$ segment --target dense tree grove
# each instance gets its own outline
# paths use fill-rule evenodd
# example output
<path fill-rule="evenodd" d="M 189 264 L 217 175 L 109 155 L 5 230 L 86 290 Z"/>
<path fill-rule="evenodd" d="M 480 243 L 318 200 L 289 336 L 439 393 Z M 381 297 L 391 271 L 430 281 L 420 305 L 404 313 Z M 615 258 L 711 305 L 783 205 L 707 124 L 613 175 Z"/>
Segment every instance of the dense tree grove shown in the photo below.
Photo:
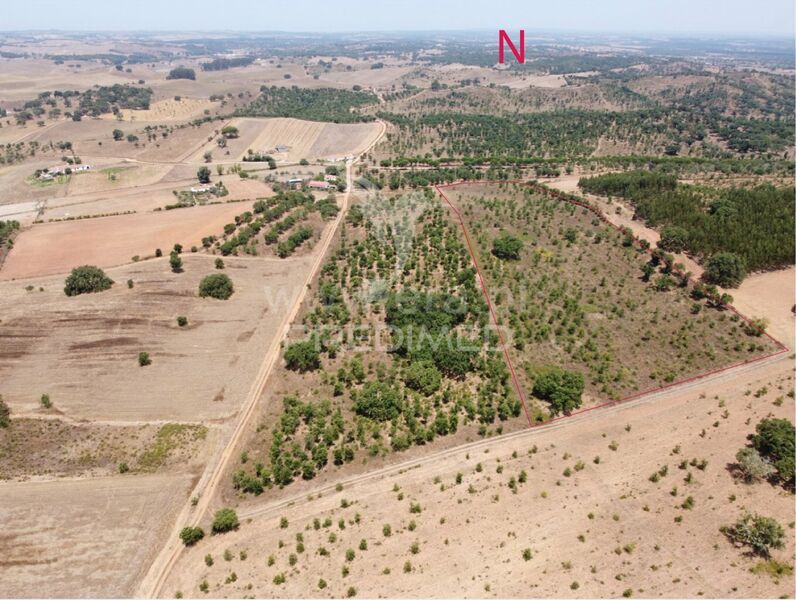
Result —
<path fill-rule="evenodd" d="M 677 226 L 678 244 L 695 256 L 706 259 L 718 253 L 729 252 L 741 258 L 745 271 L 755 271 L 783 267 L 794 263 L 795 244 L 794 237 L 794 188 L 762 185 L 749 189 L 741 188 L 707 190 L 677 183 L 674 176 L 651 172 L 638 171 L 604 175 L 581 179 L 579 185 L 586 192 L 610 196 L 622 196 L 634 205 L 637 215 L 652 226 Z M 744 277 L 734 265 L 728 285 L 736 285 Z M 722 264 L 730 262 L 722 259 Z"/>
<path fill-rule="evenodd" d="M 74 296 L 87 293 L 94 293 L 110 289 L 114 282 L 99 268 L 95 266 L 86 265 L 73 269 L 65 281 L 64 293 L 68 296 Z"/>
<path fill-rule="evenodd" d="M 356 111 L 356 108 L 377 102 L 376 96 L 369 92 L 361 92 L 331 88 L 320 88 L 310 89 L 294 86 L 289 88 L 272 86 L 262 86 L 260 97 L 244 108 L 236 110 L 235 114 L 241 116 L 288 117 L 317 121 L 329 121 L 337 123 L 346 123 L 373 120 L 372 116 L 362 114 Z"/>
<path fill-rule="evenodd" d="M 183 66 L 180 66 L 170 70 L 166 78 L 167 80 L 181 79 L 196 80 L 196 75 L 194 70 Z"/>
<path fill-rule="evenodd" d="M 243 57 L 236 57 L 232 58 L 218 57 L 208 62 L 204 62 L 200 64 L 202 71 L 215 71 L 226 70 L 231 68 L 248 66 L 254 62 L 254 57 L 245 56 Z"/>

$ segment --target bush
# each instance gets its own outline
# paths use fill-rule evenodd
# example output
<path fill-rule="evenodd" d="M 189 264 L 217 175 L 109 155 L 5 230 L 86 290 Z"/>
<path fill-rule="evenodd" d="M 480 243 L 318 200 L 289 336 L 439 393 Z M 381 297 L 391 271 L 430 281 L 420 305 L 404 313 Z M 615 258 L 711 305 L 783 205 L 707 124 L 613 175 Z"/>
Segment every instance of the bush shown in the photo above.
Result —
<path fill-rule="evenodd" d="M 211 274 L 202 279 L 199 286 L 199 293 L 200 297 L 210 297 L 222 300 L 228 300 L 234 292 L 234 287 L 232 282 L 228 276 L 224 274 Z"/>
<path fill-rule="evenodd" d="M 288 369 L 301 372 L 311 371 L 320 368 L 320 355 L 315 343 L 312 341 L 296 342 L 288 346 L 284 354 L 285 361 Z"/>
<path fill-rule="evenodd" d="M 747 513 L 733 525 L 722 529 L 723 533 L 734 542 L 750 546 L 754 553 L 768 557 L 771 549 L 775 549 L 784 547 L 784 530 L 776 520 L 772 518 Z"/>
<path fill-rule="evenodd" d="M 401 410 L 401 400 L 398 392 L 392 387 L 384 383 L 376 381 L 371 381 L 366 384 L 357 396 L 354 402 L 354 408 L 357 414 L 379 421 L 386 421 L 397 417 Z"/>
<path fill-rule="evenodd" d="M 199 527 L 186 527 L 181 530 L 180 534 L 180 538 L 185 546 L 191 546 L 195 544 L 201 540 L 205 536 L 203 529 Z"/>
<path fill-rule="evenodd" d="M 751 483 L 765 479 L 775 472 L 776 470 L 772 465 L 761 456 L 757 449 L 753 448 L 742 448 L 736 455 L 736 459 L 743 478 L 747 483 Z"/>
<path fill-rule="evenodd" d="M 110 289 L 114 282 L 99 268 L 95 266 L 85 265 L 73 269 L 65 281 L 64 293 L 68 296 L 74 296 L 86 293 L 94 293 Z"/>
<path fill-rule="evenodd" d="M 197 174 L 197 178 L 200 183 L 205 184 L 210 183 L 210 177 L 211 173 L 209 167 L 203 166 L 198 169 Z"/>
<path fill-rule="evenodd" d="M 224 261 L 220 258 L 216 258 L 215 261 L 215 268 L 219 270 L 221 270 L 225 268 Z"/>
<path fill-rule="evenodd" d="M 178 316 L 177 319 L 177 323 L 179 327 L 183 327 L 187 325 L 188 321 L 187 317 L 183 316 Z"/>
<path fill-rule="evenodd" d="M 146 352 L 140 352 L 138 356 L 138 360 L 139 366 L 143 367 L 146 366 L 150 365 L 152 361 L 151 360 L 148 353 Z"/>
<path fill-rule="evenodd" d="M 523 244 L 521 240 L 507 233 L 502 233 L 493 240 L 493 244 L 492 253 L 497 257 L 506 260 L 515 260 L 519 259 L 520 252 L 523 246 Z"/>
<path fill-rule="evenodd" d="M 552 414 L 567 413 L 581 406 L 581 398 L 584 388 L 584 380 L 581 374 L 564 370 L 559 368 L 550 368 L 538 376 L 534 383 L 533 394 L 550 403 Z"/>
<path fill-rule="evenodd" d="M 10 423 L 10 410 L 7 404 L 3 400 L 1 395 L 0 398 L 0 428 L 5 428 L 9 427 Z"/>
<path fill-rule="evenodd" d="M 744 278 L 746 274 L 746 267 L 742 258 L 734 253 L 728 252 L 719 252 L 708 259 L 703 277 L 707 282 L 724 287 L 729 287 L 733 288 L 738 286 Z"/>
<path fill-rule="evenodd" d="M 239 521 L 236 512 L 230 508 L 225 508 L 216 512 L 212 524 L 212 533 L 217 534 L 235 530 L 239 527 Z"/>

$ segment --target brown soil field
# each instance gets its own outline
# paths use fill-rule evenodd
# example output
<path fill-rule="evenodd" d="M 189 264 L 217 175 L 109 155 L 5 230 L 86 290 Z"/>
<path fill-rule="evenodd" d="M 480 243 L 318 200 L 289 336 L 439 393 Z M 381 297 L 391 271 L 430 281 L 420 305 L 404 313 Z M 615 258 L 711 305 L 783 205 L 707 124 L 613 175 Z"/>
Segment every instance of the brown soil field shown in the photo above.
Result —
<path fill-rule="evenodd" d="M 176 242 L 187 248 L 201 244 L 202 237 L 221 234 L 224 225 L 245 210 L 243 203 L 226 203 L 212 206 L 201 206 L 154 213 L 124 215 L 56 223 L 38 224 L 20 234 L 0 274 L 0 280 L 27 278 L 66 272 L 79 265 L 88 264 L 106 267 L 128 263 L 134 255 L 152 256 L 157 247 L 167 253 Z"/>
<path fill-rule="evenodd" d="M 627 589 L 635 597 L 793 597 L 793 575 L 776 579 L 748 570 L 759 561 L 732 545 L 718 530 L 749 510 L 777 518 L 786 528 L 787 545 L 773 557 L 794 564 L 793 495 L 771 484 L 739 484 L 729 467 L 757 421 L 766 416 L 792 417 L 795 403 L 784 394 L 793 389 L 792 361 L 783 359 L 754 371 L 748 367 L 709 381 L 662 393 L 647 401 L 584 414 L 564 422 L 503 438 L 495 438 L 360 477 L 338 479 L 341 485 L 314 486 L 292 496 L 276 490 L 237 507 L 243 523 L 238 531 L 207 539 L 183 554 L 163 592 L 199 596 L 198 584 L 206 580 L 213 597 L 341 597 L 352 586 L 359 597 L 618 597 Z M 514 494 L 508 484 L 525 470 L 528 482 L 518 483 Z M 653 484 L 648 476 L 668 465 L 668 474 Z M 695 458 L 708 464 L 703 470 L 679 463 Z M 680 507 L 689 495 L 695 503 L 689 511 Z M 203 557 L 209 553 L 216 562 L 208 568 Z M 273 581 L 278 573 L 286 577 L 284 585 Z M 354 551 L 353 561 L 344 557 L 348 547 Z M 229 562 L 221 559 L 227 549 L 233 557 Z M 289 564 L 289 554 L 297 555 L 296 565 Z M 385 536 L 383 526 L 391 525 L 391 536 Z M 766 395 L 750 394 L 766 386 Z M 317 584 L 322 577 L 328 584 L 323 590 Z M 300 533 L 304 551 L 295 546 Z M 523 558 L 524 549 L 532 551 L 528 561 Z M 415 515 L 409 509 L 414 503 L 420 507 Z"/>
<path fill-rule="evenodd" d="M 184 273 L 172 274 L 166 257 L 107 270 L 116 283 L 110 291 L 67 298 L 63 293 L 63 275 L 27 280 L 33 288 L 28 292 L 22 282 L 0 282 L 0 378 L 3 396 L 16 417 L 38 412 L 41 393 L 48 393 L 55 407 L 69 418 L 134 422 L 150 420 L 201 422 L 223 421 L 236 413 L 260 365 L 262 349 L 267 347 L 299 290 L 312 256 L 287 259 L 225 258 L 226 272 L 235 284 L 235 293 L 227 302 L 197 297 L 199 279 L 213 272 L 213 256 L 184 254 Z M 149 352 L 153 364 L 141 369 L 136 360 L 140 351 Z M 179 328 L 175 318 L 180 315 L 188 317 L 188 326 Z M 135 283 L 131 290 L 124 284 L 129 278 Z"/>
<path fill-rule="evenodd" d="M 130 476 L 107 478 L 0 484 L 0 503 L 3 507 L 4 530 L 0 540 L 1 565 L 4 575 L 0 581 L 0 594 L 4 597 L 73 597 L 131 597 L 136 583 L 151 560 L 151 549 L 159 544 L 178 506 L 187 496 L 192 477 L 186 474 L 168 475 Z"/>

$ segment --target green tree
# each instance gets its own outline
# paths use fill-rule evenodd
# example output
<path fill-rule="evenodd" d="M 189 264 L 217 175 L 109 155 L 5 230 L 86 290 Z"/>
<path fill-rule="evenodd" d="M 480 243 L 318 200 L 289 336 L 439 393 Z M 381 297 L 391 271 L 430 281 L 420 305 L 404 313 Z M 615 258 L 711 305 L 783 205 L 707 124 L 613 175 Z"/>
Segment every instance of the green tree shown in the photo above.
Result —
<path fill-rule="evenodd" d="M 182 272 L 183 261 L 180 256 L 175 250 L 170 253 L 170 260 L 169 260 L 171 268 L 174 273 L 178 273 Z"/>
<path fill-rule="evenodd" d="M 197 174 L 197 178 L 200 183 L 205 184 L 209 183 L 210 181 L 211 172 L 209 168 L 205 166 L 203 166 L 198 169 Z"/>
<path fill-rule="evenodd" d="M 707 282 L 724 287 L 737 287 L 745 277 L 746 273 L 746 269 L 745 264 L 742 258 L 736 254 L 729 252 L 719 252 L 708 259 L 703 277 Z"/>
<path fill-rule="evenodd" d="M 225 508 L 216 512 L 212 523 L 212 533 L 217 534 L 226 532 L 237 529 L 239 526 L 239 521 L 236 512 L 230 508 Z"/>
<path fill-rule="evenodd" d="M 734 542 L 750 546 L 754 553 L 768 557 L 771 549 L 778 549 L 783 547 L 785 534 L 783 528 L 775 519 L 754 514 L 747 513 L 733 525 L 729 527 L 722 528 L 723 533 Z"/>
<path fill-rule="evenodd" d="M 95 266 L 85 265 L 73 269 L 65 281 L 64 293 L 68 296 L 74 296 L 86 293 L 94 293 L 110 289 L 114 282 L 99 268 Z"/>
<path fill-rule="evenodd" d="M 113 136 L 114 141 L 119 141 L 123 139 L 124 137 L 124 133 L 122 130 L 118 129 L 114 129 L 112 133 L 112 138 Z"/>
<path fill-rule="evenodd" d="M 311 371 L 320 367 L 320 355 L 314 340 L 307 340 L 309 341 L 297 342 L 289 345 L 285 351 L 284 356 L 286 362 L 287 368 L 293 370 L 301 372 Z"/>
<path fill-rule="evenodd" d="M 379 421 L 386 421 L 395 418 L 401 412 L 401 399 L 398 391 L 386 383 L 376 381 L 372 381 L 365 384 L 361 391 L 357 394 L 354 404 L 354 408 L 357 414 Z"/>
<path fill-rule="evenodd" d="M 584 388 L 584 378 L 580 373 L 572 372 L 553 367 L 545 370 L 535 379 L 533 390 L 534 395 L 550 403 L 552 414 L 567 413 L 581 406 L 581 398 Z"/>
<path fill-rule="evenodd" d="M 138 360 L 139 366 L 143 367 L 146 366 L 150 365 L 152 361 L 151 360 L 149 354 L 146 352 L 140 352 L 138 356 Z"/>
<path fill-rule="evenodd" d="M 497 257 L 506 260 L 515 260 L 519 259 L 523 244 L 521 240 L 507 233 L 502 233 L 496 237 L 493 241 L 492 253 Z"/>
<path fill-rule="evenodd" d="M 428 397 L 439 389 L 441 384 L 441 375 L 438 369 L 431 363 L 427 361 L 414 361 L 406 370 L 404 377 L 404 382 L 408 388 L 418 391 Z"/>
<path fill-rule="evenodd" d="M 685 228 L 677 226 L 670 225 L 663 228 L 658 246 L 662 249 L 668 252 L 680 253 L 685 251 L 688 245 L 688 232 Z"/>
<path fill-rule="evenodd" d="M 226 274 L 211 274 L 202 279 L 199 286 L 199 297 L 210 297 L 222 300 L 227 300 L 234 292 L 234 287 L 232 282 Z"/>
<path fill-rule="evenodd" d="M 180 534 L 180 538 L 185 546 L 192 546 L 199 542 L 205 535 L 203 529 L 199 527 L 186 527 L 181 530 Z"/>
<path fill-rule="evenodd" d="M 792 423 L 786 419 L 771 418 L 762 420 L 756 427 L 756 432 L 752 437 L 752 446 L 775 467 L 780 478 L 786 485 L 793 485 L 794 479 L 796 444 L 796 429 Z"/>

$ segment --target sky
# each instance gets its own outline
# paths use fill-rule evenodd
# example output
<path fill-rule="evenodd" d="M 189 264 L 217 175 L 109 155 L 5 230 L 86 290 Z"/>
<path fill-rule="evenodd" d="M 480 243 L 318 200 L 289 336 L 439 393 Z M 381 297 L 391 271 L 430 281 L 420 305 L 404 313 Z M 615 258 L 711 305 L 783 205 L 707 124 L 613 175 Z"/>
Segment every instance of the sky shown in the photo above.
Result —
<path fill-rule="evenodd" d="M 795 0 L 398 0 L 115 0 L 27 0 L 23 2 L 6 2 L 0 13 L 0 30 L 60 30 L 215 31 L 220 30 L 318 32 L 443 30 L 482 29 L 583 31 L 587 32 L 713 34 L 794 36 Z"/>

